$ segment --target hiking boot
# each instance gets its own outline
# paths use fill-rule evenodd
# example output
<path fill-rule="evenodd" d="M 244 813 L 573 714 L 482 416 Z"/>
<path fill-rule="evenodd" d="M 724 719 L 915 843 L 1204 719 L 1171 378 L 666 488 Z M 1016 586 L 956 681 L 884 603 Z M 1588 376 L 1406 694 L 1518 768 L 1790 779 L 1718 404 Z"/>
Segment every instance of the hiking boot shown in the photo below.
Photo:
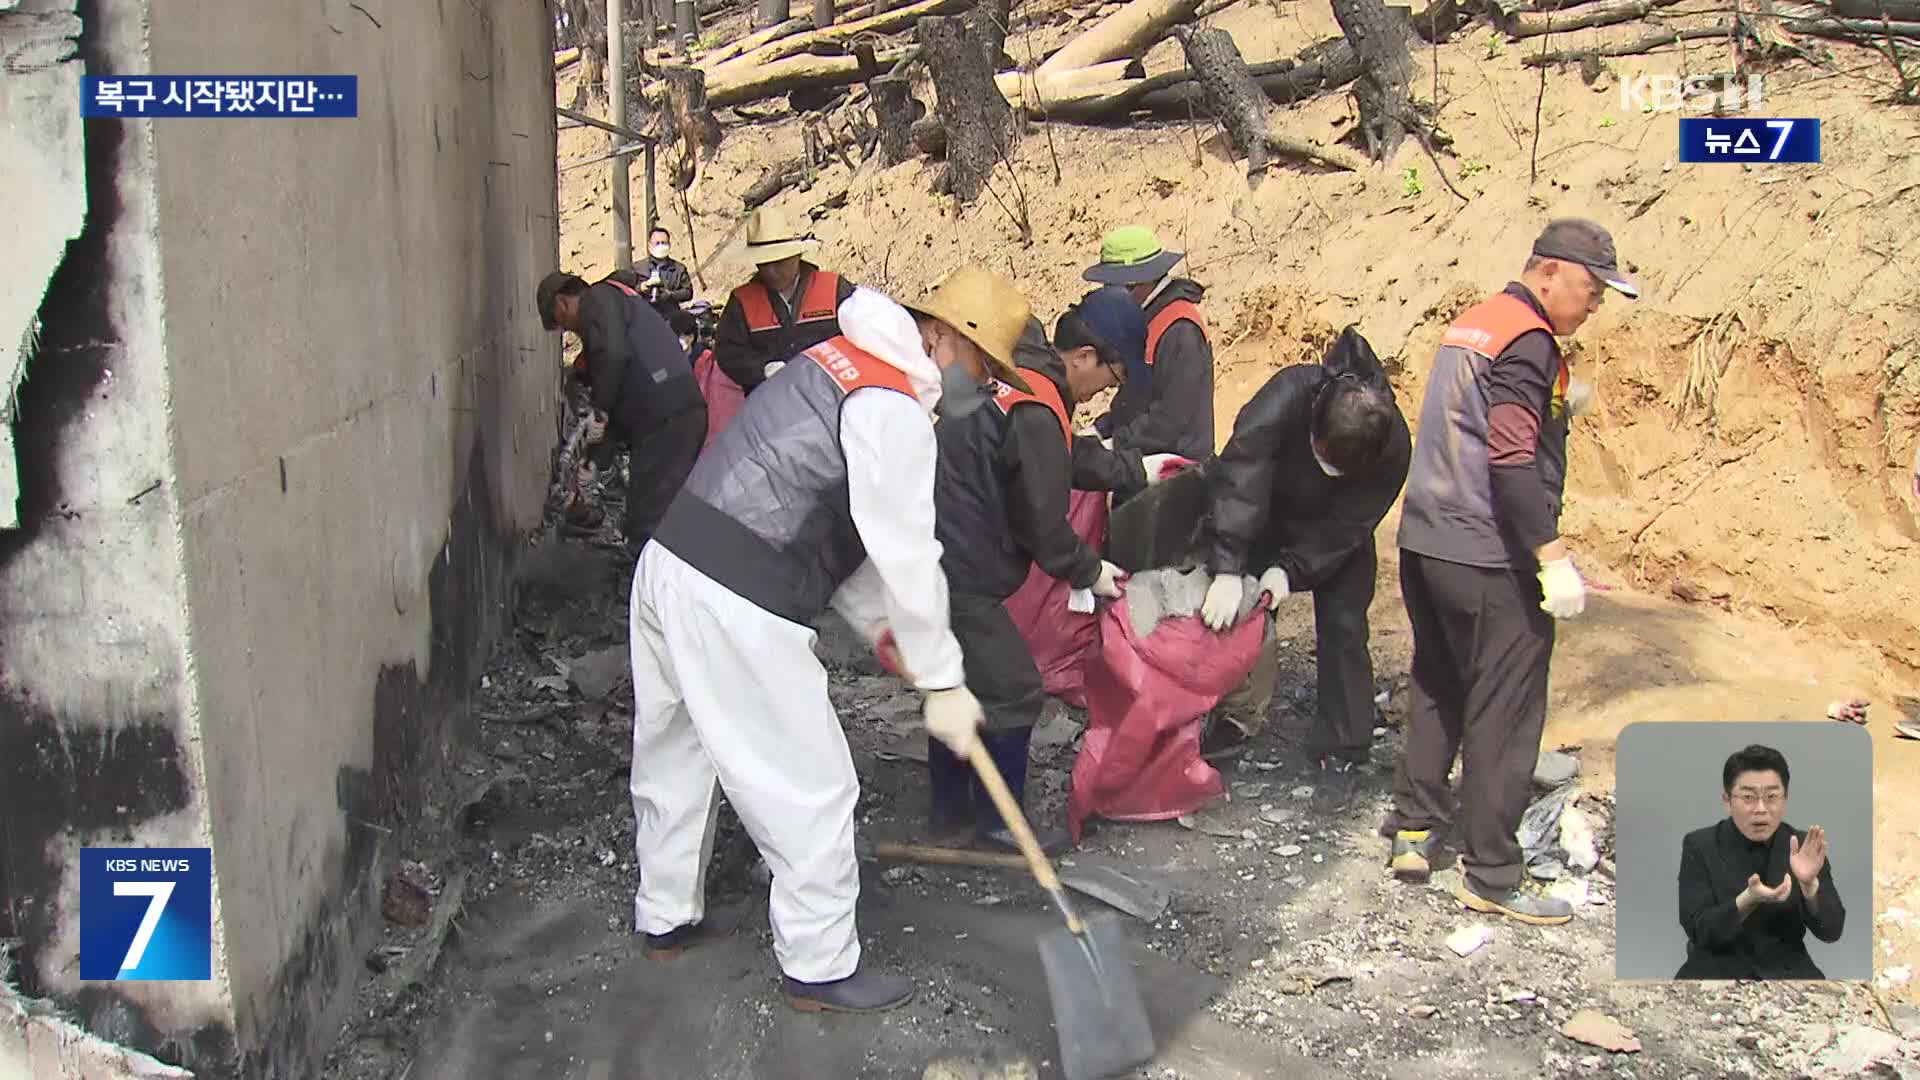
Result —
<path fill-rule="evenodd" d="M 1311 807 L 1317 813 L 1325 815 L 1346 810 L 1363 777 L 1361 767 L 1352 760 L 1329 756 L 1319 759 L 1321 772 L 1312 792 Z"/>
<path fill-rule="evenodd" d="M 1551 897 L 1525 885 L 1507 890 L 1494 890 L 1478 884 L 1464 874 L 1455 890 L 1456 897 L 1469 909 L 1484 913 L 1501 915 L 1529 925 L 1557 925 L 1569 922 L 1572 917 L 1572 906 L 1566 901 Z"/>
<path fill-rule="evenodd" d="M 910 1001 L 915 991 L 912 981 L 902 976 L 879 974 L 863 968 L 847 978 L 824 983 L 806 983 L 783 975 L 783 991 L 789 1005 L 797 1011 L 810 1012 L 872 1013 L 893 1009 Z"/>
<path fill-rule="evenodd" d="M 1029 824 L 1043 851 L 1049 858 L 1056 858 L 1074 848 L 1071 836 L 1065 829 Z M 1010 829 L 1000 828 L 976 832 L 975 841 L 976 846 L 994 851 L 1019 853 L 1018 844 Z"/>
<path fill-rule="evenodd" d="M 1437 846 L 1431 830 L 1400 830 L 1393 835 L 1389 866 L 1395 878 L 1404 882 L 1423 883 L 1429 879 Z"/>
<path fill-rule="evenodd" d="M 662 934 L 644 934 L 643 953 L 649 959 L 663 961 L 674 959 L 689 949 L 708 943 L 721 937 L 723 932 L 704 921 L 681 926 Z"/>

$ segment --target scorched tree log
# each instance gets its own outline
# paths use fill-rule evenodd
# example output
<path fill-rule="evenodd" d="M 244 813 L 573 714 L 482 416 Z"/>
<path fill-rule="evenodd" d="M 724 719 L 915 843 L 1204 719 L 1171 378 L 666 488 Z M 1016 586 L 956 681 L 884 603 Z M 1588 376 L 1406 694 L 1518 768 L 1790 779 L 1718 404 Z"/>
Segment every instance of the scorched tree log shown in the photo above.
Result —
<path fill-rule="evenodd" d="M 925 115 L 925 106 L 911 94 L 911 82 L 906 76 L 887 74 L 872 79 L 868 84 L 872 107 L 879 129 L 879 150 L 884 167 L 894 165 L 911 158 L 913 150 L 911 131 L 913 124 Z"/>
<path fill-rule="evenodd" d="M 1181 27 L 1174 30 L 1202 92 L 1208 110 L 1226 131 L 1236 155 L 1246 159 L 1249 186 L 1258 186 L 1269 163 L 1266 113 L 1268 99 L 1259 87 L 1229 33 L 1219 28 L 1195 29 Z"/>
<path fill-rule="evenodd" d="M 995 83 L 997 45 L 976 35 L 965 17 L 936 16 L 920 19 L 915 32 L 931 75 L 937 99 L 936 114 L 946 136 L 946 169 L 940 185 L 964 204 L 972 201 L 985 189 L 995 168 L 1011 155 L 1016 133 L 1011 107 Z"/>
<path fill-rule="evenodd" d="M 1335 16 L 1360 63 L 1360 75 L 1352 88 L 1369 157 L 1378 162 L 1390 161 L 1408 133 L 1411 111 L 1411 64 L 1408 21 L 1387 9 L 1382 0 L 1331 0 Z"/>

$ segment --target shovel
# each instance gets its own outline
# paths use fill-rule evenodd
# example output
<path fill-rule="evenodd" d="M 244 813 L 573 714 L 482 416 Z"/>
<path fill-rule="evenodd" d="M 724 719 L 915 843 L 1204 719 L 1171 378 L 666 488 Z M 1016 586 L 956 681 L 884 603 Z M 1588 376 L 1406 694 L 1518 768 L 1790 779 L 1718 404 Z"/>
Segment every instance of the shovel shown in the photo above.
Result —
<path fill-rule="evenodd" d="M 1074 909 L 1052 866 L 984 745 L 975 739 L 967 756 L 1020 848 L 1034 876 L 1064 918 L 1066 928 L 1042 933 L 1038 943 L 1052 1006 L 1064 1074 L 1067 1080 L 1097 1080 L 1134 1069 L 1151 1061 L 1155 1052 L 1154 1040 L 1131 960 L 1131 947 L 1120 920 L 1111 917 L 1084 924 Z"/>

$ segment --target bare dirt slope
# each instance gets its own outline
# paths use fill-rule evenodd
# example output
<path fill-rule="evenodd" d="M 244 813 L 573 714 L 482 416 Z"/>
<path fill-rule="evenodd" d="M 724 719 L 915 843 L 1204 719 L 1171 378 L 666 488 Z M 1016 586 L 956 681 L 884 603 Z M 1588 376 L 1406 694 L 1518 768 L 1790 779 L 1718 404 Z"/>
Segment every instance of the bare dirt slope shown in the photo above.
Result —
<path fill-rule="evenodd" d="M 1313 358 L 1341 325 L 1355 321 L 1394 366 L 1404 405 L 1413 412 L 1436 337 L 1449 316 L 1511 276 L 1544 219 L 1575 212 L 1609 224 L 1649 294 L 1638 304 L 1611 303 L 1580 335 L 1574 362 L 1603 402 L 1576 430 L 1567 529 L 1588 575 L 1605 586 L 1556 652 L 1548 746 L 1579 747 L 1587 812 L 1609 853 L 1614 737 L 1631 721 L 1817 719 L 1835 698 L 1869 696 L 1876 751 L 1876 992 L 1838 986 L 1684 987 L 1613 982 L 1612 883 L 1603 872 L 1575 883 L 1587 898 L 1572 924 L 1540 932 L 1503 926 L 1466 958 L 1442 944 L 1457 929 L 1484 924 L 1443 894 L 1386 881 L 1375 836 L 1397 733 L 1382 729 L 1366 794 L 1339 819 L 1319 817 L 1294 795 L 1310 777 L 1298 751 L 1311 710 L 1311 619 L 1303 602 L 1284 610 L 1282 689 L 1271 728 L 1228 773 L 1235 798 L 1206 814 L 1208 832 L 1167 825 L 1099 828 L 1076 859 L 1122 861 L 1168 883 L 1172 908 L 1139 931 L 1163 1053 L 1153 1077 L 1850 1077 L 1892 1037 L 1868 1027 L 1920 1029 L 1909 968 L 1919 950 L 1920 828 L 1907 810 L 1920 790 L 1920 742 L 1893 740 L 1890 725 L 1916 692 L 1920 532 L 1901 472 L 1920 430 L 1920 259 L 1910 223 L 1920 203 L 1920 124 L 1874 100 L 1886 65 L 1859 51 L 1770 74 L 1768 113 L 1824 119 L 1826 165 L 1794 169 L 1674 166 L 1674 119 L 1622 111 L 1611 79 L 1682 68 L 1680 55 L 1619 60 L 1591 87 L 1570 70 L 1541 77 L 1481 27 L 1417 58 L 1456 152 L 1446 170 L 1473 198 L 1457 201 L 1411 144 L 1391 169 L 1364 176 L 1276 170 L 1255 194 L 1201 125 L 1034 129 L 993 195 L 962 211 L 926 194 L 936 165 L 829 170 L 779 203 L 818 216 L 822 263 L 906 298 L 965 260 L 1008 271 L 1048 320 L 1077 295 L 1103 229 L 1138 220 L 1189 254 L 1185 271 L 1209 285 L 1222 436 L 1239 406 L 1277 367 Z M 1017 1077 L 1058 1075 L 1030 934 L 1049 921 L 1043 901 L 1015 875 L 864 864 L 862 923 L 875 962 L 912 971 L 924 990 L 913 1007 L 884 1017 L 825 1021 L 789 1014 L 773 997 L 762 870 L 729 820 L 712 871 L 713 904 L 740 932 L 669 970 L 641 960 L 628 929 L 634 870 L 625 782 L 631 698 L 618 679 L 629 571 L 608 539 L 545 544 L 531 559 L 516 628 L 477 694 L 482 736 L 468 833 L 448 850 L 418 853 L 442 876 L 467 867 L 466 913 L 435 981 L 409 990 L 390 973 L 370 982 L 328 1068 L 328 1077 Z M 862 779 L 861 840 L 914 839 L 925 796 L 911 697 L 829 627 L 821 642 Z M 798 122 L 774 109 L 771 119 L 735 124 L 688 194 L 661 204 L 682 256 L 702 252 L 701 294 L 717 302 L 749 272 L 738 247 L 740 195 L 768 163 L 800 153 Z M 565 167 L 606 151 L 602 135 L 562 133 L 562 264 L 588 276 L 611 269 L 606 166 Z M 1253 61 L 1289 55 L 1335 31 L 1323 3 L 1246 1 L 1217 16 Z M 1389 522 L 1385 524 L 1374 650 L 1383 684 L 1403 685 L 1408 649 Z M 1058 813 L 1077 730 L 1064 713 L 1043 730 L 1035 783 L 1042 813 Z M 1327 140 L 1352 126 L 1345 96 L 1274 111 L 1277 128 Z M 1614 1055 L 1566 1036 L 1566 1023 L 1588 1008 L 1632 1027 L 1643 1049 Z M 1048 24 L 1009 39 L 1013 56 L 1047 51 L 1095 10 L 1051 4 Z M 1551 49 L 1638 35 L 1626 27 L 1555 36 Z M 414 955 L 422 931 L 395 925 L 388 957 Z M 1688 71 L 1725 69 L 1725 58 L 1696 46 Z M 1150 72 L 1179 66 L 1176 45 L 1148 57 Z M 1852 898 L 1849 932 L 1867 932 L 1868 905 Z"/>

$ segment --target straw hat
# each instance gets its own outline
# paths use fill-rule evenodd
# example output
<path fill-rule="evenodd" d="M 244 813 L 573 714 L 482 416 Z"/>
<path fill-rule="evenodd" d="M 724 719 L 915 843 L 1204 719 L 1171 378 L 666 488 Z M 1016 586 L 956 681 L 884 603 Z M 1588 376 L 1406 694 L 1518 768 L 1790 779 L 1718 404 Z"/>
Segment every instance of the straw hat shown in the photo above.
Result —
<path fill-rule="evenodd" d="M 987 358 L 994 377 L 1028 394 L 1033 388 L 1018 373 L 1012 358 L 1031 318 L 1030 304 L 1007 279 L 980 266 L 964 266 L 947 277 L 925 300 L 907 307 L 948 325 L 979 348 Z"/>
<path fill-rule="evenodd" d="M 816 242 L 809 229 L 801 228 L 786 215 L 776 209 L 764 207 L 754 211 L 747 221 L 745 233 L 745 249 L 754 264 L 760 266 L 781 261 L 805 253 L 813 248 Z"/>

